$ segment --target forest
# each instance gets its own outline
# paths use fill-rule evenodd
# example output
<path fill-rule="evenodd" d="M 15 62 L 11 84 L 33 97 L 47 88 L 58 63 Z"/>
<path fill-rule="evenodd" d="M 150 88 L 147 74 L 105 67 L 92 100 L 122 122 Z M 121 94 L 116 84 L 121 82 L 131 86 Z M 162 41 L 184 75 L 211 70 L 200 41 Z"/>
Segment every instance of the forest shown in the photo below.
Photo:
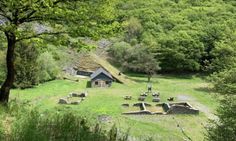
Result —
<path fill-rule="evenodd" d="M 225 140 L 232 141 L 236 139 L 236 94 L 236 1 L 232 0 L 150 0 L 143 1 L 137 0 L 103 0 L 87 1 L 73 0 L 69 1 L 59 0 L 1 0 L 0 5 L 0 83 L 1 88 L 0 97 L 0 103 L 8 103 L 8 99 L 11 99 L 10 89 L 17 90 L 23 90 L 36 87 L 65 77 L 62 70 L 66 67 L 74 65 L 79 58 L 80 54 L 84 54 L 98 50 L 97 42 L 103 41 L 109 45 L 102 50 L 106 52 L 106 60 L 125 74 L 147 75 L 148 83 L 158 75 L 175 75 L 179 76 L 192 75 L 198 75 L 205 78 L 203 79 L 212 85 L 211 90 L 216 95 L 219 105 L 215 112 L 219 120 L 209 120 L 210 127 L 206 127 L 206 132 L 205 139 L 217 141 Z"/>

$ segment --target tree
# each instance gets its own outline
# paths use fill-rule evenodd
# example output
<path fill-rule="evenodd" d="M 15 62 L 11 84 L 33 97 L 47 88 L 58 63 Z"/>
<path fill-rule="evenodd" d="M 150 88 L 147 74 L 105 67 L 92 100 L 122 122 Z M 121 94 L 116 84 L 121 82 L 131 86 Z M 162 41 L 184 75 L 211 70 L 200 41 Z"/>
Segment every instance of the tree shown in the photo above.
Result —
<path fill-rule="evenodd" d="M 47 52 L 45 52 L 41 54 L 38 59 L 37 62 L 40 64 L 39 67 L 40 72 L 38 73 L 39 75 L 39 82 L 45 82 L 47 81 L 56 79 L 60 69 L 59 69 L 58 65 L 54 59 L 51 53 Z"/>
<path fill-rule="evenodd" d="M 207 129 L 206 139 L 210 141 L 223 141 L 221 140 L 230 141 L 234 141 L 236 138 L 236 109 L 236 80 L 236 69 L 235 67 L 229 70 L 226 70 L 212 76 L 213 79 L 212 79 L 215 89 L 219 94 L 223 95 L 223 99 L 220 101 L 220 105 L 217 110 L 217 114 L 218 118 L 217 120 L 212 120 L 210 121 L 210 125 Z"/>
<path fill-rule="evenodd" d="M 235 141 L 236 137 L 236 109 L 236 97 L 234 96 L 227 96 L 220 102 L 220 106 L 217 111 L 217 113 L 216 115 L 218 116 L 219 120 L 215 121 L 217 120 L 210 121 L 211 124 L 207 129 L 206 139 L 210 141 Z"/>
<path fill-rule="evenodd" d="M 135 72 L 139 72 L 147 74 L 148 80 L 149 83 L 153 74 L 154 75 L 159 69 L 160 71 L 159 63 L 155 58 L 154 56 L 147 47 L 136 46 L 127 51 L 126 55 L 124 57 L 124 62 L 122 62 L 122 67 L 128 70 L 134 71 Z"/>
<path fill-rule="evenodd" d="M 5 64 L 6 66 L 5 59 L 5 53 L 1 51 L 0 52 L 0 84 L 2 84 L 5 78 L 6 72 L 6 70 L 5 67 L 6 69 Z"/>
<path fill-rule="evenodd" d="M 137 18 L 131 17 L 128 21 L 124 22 L 124 27 L 126 32 L 125 36 L 125 40 L 128 42 L 131 42 L 132 39 L 139 39 L 140 36 L 142 32 L 142 26 L 140 22 Z"/>
<path fill-rule="evenodd" d="M 160 71 L 159 63 L 156 59 L 155 57 L 155 53 L 154 55 L 149 48 L 140 46 L 141 45 L 135 45 L 137 46 L 133 47 L 129 44 L 125 42 L 121 42 L 119 43 L 115 43 L 110 49 L 110 55 L 113 56 L 113 61 L 119 65 L 123 70 L 128 71 L 143 73 L 147 74 L 148 78 L 148 80 L 149 82 L 153 74 L 155 74 L 159 69 Z"/>
<path fill-rule="evenodd" d="M 214 87 L 215 91 L 216 91 L 221 94 L 228 95 L 235 95 L 236 93 L 236 68 L 235 66 L 231 68 L 232 69 L 221 71 L 223 72 L 215 73 L 210 77 L 212 77 L 211 80 L 214 85 Z"/>
<path fill-rule="evenodd" d="M 89 36 L 98 37 L 99 33 L 99 28 L 106 28 L 106 33 L 107 33 L 113 30 L 110 25 L 113 25 L 112 17 L 114 12 L 112 10 L 113 5 L 113 1 L 107 0 L 100 1 L 98 0 L 93 1 L 75 0 L 9 0 L 0 0 L 0 30 L 4 33 L 7 40 L 7 53 L 6 57 L 7 71 L 7 76 L 5 81 L 2 85 L 0 91 L 0 103 L 7 103 L 9 98 L 10 90 L 13 84 L 15 75 L 14 55 L 16 44 L 20 41 L 39 37 L 43 38 L 51 35 L 68 34 L 76 36 Z M 103 27 L 104 23 L 108 25 Z M 107 8 L 109 10 L 103 10 Z"/>
<path fill-rule="evenodd" d="M 24 89 L 25 88 L 29 88 L 39 83 L 39 72 L 42 72 L 40 71 L 39 70 L 39 65 L 37 61 L 39 54 L 39 52 L 36 47 L 35 48 L 32 42 L 33 42 L 31 39 L 31 43 L 29 42 L 20 42 L 18 45 L 17 43 L 15 64 L 16 70 L 15 81 L 14 86 Z"/>

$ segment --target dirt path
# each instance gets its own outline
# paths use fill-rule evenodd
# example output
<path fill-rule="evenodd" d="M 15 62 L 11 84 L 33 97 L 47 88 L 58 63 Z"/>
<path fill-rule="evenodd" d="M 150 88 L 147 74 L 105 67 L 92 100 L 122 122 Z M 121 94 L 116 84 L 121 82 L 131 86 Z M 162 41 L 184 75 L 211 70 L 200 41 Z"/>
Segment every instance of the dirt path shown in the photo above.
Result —
<path fill-rule="evenodd" d="M 190 96 L 186 95 L 178 95 L 177 97 L 178 101 L 186 101 L 191 102 L 189 103 L 195 107 L 195 108 L 199 109 L 199 111 L 204 113 L 209 119 L 217 119 L 217 116 L 213 114 L 211 110 L 206 106 L 200 103 L 194 98 Z"/>

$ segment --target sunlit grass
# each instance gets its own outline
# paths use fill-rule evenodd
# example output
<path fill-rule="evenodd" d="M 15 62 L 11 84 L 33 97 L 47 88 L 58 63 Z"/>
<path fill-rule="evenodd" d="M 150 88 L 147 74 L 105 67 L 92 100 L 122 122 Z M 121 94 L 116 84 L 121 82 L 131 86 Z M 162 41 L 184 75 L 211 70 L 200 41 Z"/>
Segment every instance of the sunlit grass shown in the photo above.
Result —
<path fill-rule="evenodd" d="M 205 125 L 210 114 L 214 112 L 217 105 L 216 98 L 207 89 L 210 85 L 200 78 L 195 76 L 190 76 L 186 77 L 182 76 L 169 76 L 165 75 L 163 76 L 158 76 L 152 79 L 153 87 L 154 91 L 159 91 L 161 94 L 161 102 L 167 102 L 167 98 L 173 97 L 178 101 L 178 96 L 184 96 L 188 98 L 187 100 L 192 105 L 203 109 L 200 113 L 200 115 L 158 115 L 126 116 L 121 114 L 126 110 L 120 105 L 124 103 L 134 104 L 137 100 L 140 93 L 146 91 L 147 78 L 140 76 L 132 76 L 131 80 L 138 82 L 127 85 L 123 85 L 118 83 L 113 83 L 112 88 L 86 88 L 87 80 L 83 78 L 80 82 L 76 82 L 65 80 L 57 80 L 43 84 L 31 89 L 21 90 L 13 90 L 11 97 L 12 99 L 14 98 L 29 101 L 43 110 L 52 110 L 56 108 L 65 106 L 74 110 L 80 115 L 86 116 L 94 122 L 97 122 L 97 115 L 106 115 L 111 116 L 112 120 L 110 122 L 114 123 L 124 132 L 130 128 L 130 135 L 139 138 L 151 136 L 155 139 L 162 140 L 183 140 L 185 137 L 177 126 L 179 124 L 193 140 L 203 140 L 204 125 Z M 88 90 L 89 96 L 79 105 L 68 106 L 64 105 L 57 105 L 58 99 L 66 96 L 71 92 L 82 92 Z M 131 95 L 133 99 L 129 101 L 125 101 L 122 97 L 127 95 Z M 146 102 L 155 105 L 152 101 L 152 96 L 148 96 Z M 103 126 L 111 126 L 111 123 L 108 123 Z"/>

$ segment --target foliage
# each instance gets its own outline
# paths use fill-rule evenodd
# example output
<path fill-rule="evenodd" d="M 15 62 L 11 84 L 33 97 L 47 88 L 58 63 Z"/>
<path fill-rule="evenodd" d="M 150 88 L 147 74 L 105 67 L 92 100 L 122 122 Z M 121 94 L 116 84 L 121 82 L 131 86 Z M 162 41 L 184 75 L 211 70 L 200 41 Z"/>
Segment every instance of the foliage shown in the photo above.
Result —
<path fill-rule="evenodd" d="M 235 119 L 236 113 L 236 97 L 234 96 L 228 96 L 230 97 L 225 97 L 225 99 L 221 101 L 221 106 L 218 108 L 217 113 L 219 120 L 209 122 L 212 124 L 207 128 L 207 130 L 206 139 L 210 141 L 223 141 L 221 140 L 230 141 L 234 141 L 236 137 L 236 117 Z"/>
<path fill-rule="evenodd" d="M 39 80 L 40 82 L 44 82 L 49 80 L 53 80 L 57 78 L 58 75 L 60 70 L 57 63 L 50 52 L 45 52 L 41 54 L 39 55 L 41 56 L 39 56 L 37 61 L 39 65 Z"/>
<path fill-rule="evenodd" d="M 236 69 L 234 66 L 232 69 L 223 71 L 212 76 L 212 81 L 214 85 L 215 90 L 219 93 L 224 95 L 223 99 L 220 102 L 220 106 L 219 106 L 217 111 L 217 115 L 219 119 L 210 121 L 210 125 L 207 129 L 206 139 L 212 141 L 219 141 L 224 140 L 231 141 L 235 140 L 236 136 L 236 118 L 235 120 L 236 112 L 236 94 L 235 96 L 236 90 Z"/>
<path fill-rule="evenodd" d="M 196 34 L 197 33 L 189 33 L 185 31 L 180 31 L 177 33 L 173 33 L 170 35 L 162 37 L 159 41 L 159 43 L 161 47 L 158 49 L 157 48 L 158 58 L 160 58 L 161 65 L 160 63 L 160 65 L 164 70 L 162 71 L 172 71 L 176 72 L 177 71 L 181 72 L 188 71 L 199 71 L 201 67 L 200 62 L 201 57 L 204 53 L 204 47 L 202 43 L 199 40 Z"/>
<path fill-rule="evenodd" d="M 215 90 L 221 94 L 227 95 L 231 94 L 229 95 L 235 95 L 236 93 L 236 67 L 232 67 L 234 68 L 227 70 L 217 73 L 216 72 L 213 76 L 212 74 L 211 81 L 213 82 Z"/>
<path fill-rule="evenodd" d="M 98 37 L 100 31 L 104 31 L 107 22 L 109 22 L 110 29 L 110 30 L 106 30 L 108 34 L 112 29 L 113 30 L 111 25 L 110 27 L 110 23 L 113 23 L 114 14 L 115 8 L 114 10 L 115 1 L 95 1 L 91 2 L 87 1 L 81 1 L 77 0 L 73 1 L 49 0 L 35 0 L 31 1 L 23 0 L 15 0 L 7 1 L 9 0 L 4 0 L 0 2 L 1 6 L 1 18 L 4 23 L 5 24 L 1 24 L 1 31 L 12 31 L 16 33 L 18 40 L 27 39 L 38 37 L 37 35 L 50 35 L 50 33 L 55 33 L 59 32 L 68 33 L 73 33 L 69 35 L 80 36 L 87 36 Z M 52 35 L 57 35 L 56 33 Z"/>
<path fill-rule="evenodd" d="M 0 119 L 1 119 L 0 122 L 0 140 L 3 140 L 4 138 L 4 133 L 5 135 L 4 130 L 2 119 L 2 117 Z M 1 112 L 0 112 L 2 116 L 3 113 Z"/>
<path fill-rule="evenodd" d="M 30 140 L 39 141 L 54 141 L 59 140 L 68 141 L 72 140 L 77 141 L 87 141 L 91 140 L 98 141 L 123 141 L 127 140 L 127 137 L 118 136 L 118 132 L 115 126 L 111 129 L 107 135 L 105 131 L 101 129 L 100 125 L 98 124 L 94 127 L 90 127 L 86 118 L 80 117 L 72 111 L 68 111 L 61 109 L 60 112 L 50 112 L 41 113 L 37 110 L 25 111 L 25 113 L 20 113 L 12 125 L 12 131 L 10 135 L 10 140 L 15 141 L 32 141 Z"/>
<path fill-rule="evenodd" d="M 236 50 L 234 49 L 235 45 L 235 43 L 231 44 L 224 43 L 220 42 L 222 43 L 216 43 L 216 47 L 212 50 L 211 55 L 212 55 L 214 59 L 212 61 L 211 65 L 208 66 L 208 70 L 212 72 L 219 72 L 224 70 L 225 69 L 229 69 L 236 65 Z"/>
<path fill-rule="evenodd" d="M 6 67 L 5 62 L 5 55 L 3 51 L 0 51 L 0 84 L 4 81 L 6 74 L 6 68 L 5 65 Z"/>
<path fill-rule="evenodd" d="M 137 45 L 133 47 L 127 43 L 123 42 L 121 42 L 113 45 L 110 49 L 111 56 L 115 57 L 114 58 L 114 61 L 121 65 L 122 69 L 126 71 L 131 71 L 135 72 L 144 73 L 148 75 L 150 81 L 150 77 L 159 70 L 160 70 L 159 64 L 155 58 L 155 55 L 151 52 L 149 48 L 140 46 L 141 45 Z"/>
<path fill-rule="evenodd" d="M 133 45 L 136 44 L 145 44 L 142 46 L 146 46 L 154 48 L 154 52 L 157 54 L 156 59 L 160 64 L 162 71 L 169 72 L 187 72 L 204 71 L 211 72 L 220 71 L 229 67 L 235 62 L 235 53 L 236 49 L 235 46 L 236 38 L 235 34 L 236 28 L 235 24 L 236 19 L 234 15 L 235 11 L 235 2 L 231 1 L 218 1 L 214 0 L 210 1 L 184 0 L 185 1 L 173 0 L 162 0 L 158 1 L 148 0 L 144 1 L 134 0 L 121 0 L 118 5 L 119 13 L 117 18 L 123 25 L 124 34 L 122 38 Z"/>
<path fill-rule="evenodd" d="M 133 39 L 134 40 L 139 39 L 142 33 L 142 26 L 139 20 L 139 19 L 133 17 L 132 16 L 129 20 L 124 22 L 123 25 L 124 28 L 126 32 L 125 35 L 125 39 L 126 41 L 131 43 Z"/>
<path fill-rule="evenodd" d="M 2 85 L 0 91 L 0 99 L 1 103 L 7 103 L 9 99 L 10 90 L 14 83 L 15 74 L 14 59 L 15 48 L 17 43 L 21 41 L 35 38 L 48 39 L 50 40 L 50 37 L 55 40 L 56 35 L 66 34 L 70 36 L 77 37 L 89 37 L 98 38 L 102 33 L 105 35 L 112 33 L 119 25 L 114 19 L 114 15 L 115 1 L 111 0 L 97 1 L 86 1 L 74 0 L 70 1 L 60 0 L 33 0 L 29 1 L 25 0 L 2 0 L 0 3 L 0 31 L 5 34 L 7 45 L 7 58 L 6 56 L 7 72 L 6 79 Z"/>
<path fill-rule="evenodd" d="M 16 67 L 15 86 L 21 88 L 28 88 L 38 84 L 39 82 L 39 65 L 37 61 L 39 55 L 39 51 L 37 51 L 37 49 L 32 43 L 28 42 L 20 42 L 19 46 L 16 49 L 16 59 L 15 61 Z"/>

